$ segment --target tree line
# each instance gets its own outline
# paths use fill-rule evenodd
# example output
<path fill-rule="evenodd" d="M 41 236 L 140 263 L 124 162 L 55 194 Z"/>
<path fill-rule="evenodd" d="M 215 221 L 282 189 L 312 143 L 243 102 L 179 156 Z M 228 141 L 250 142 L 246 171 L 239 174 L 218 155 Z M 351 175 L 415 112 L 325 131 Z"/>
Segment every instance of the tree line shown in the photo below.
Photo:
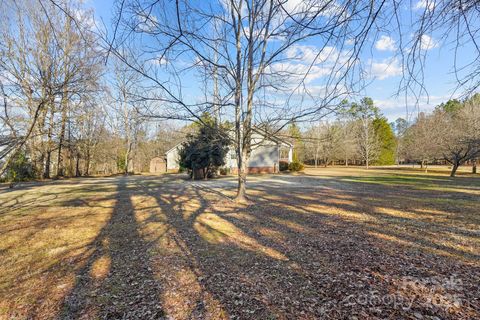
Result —
<path fill-rule="evenodd" d="M 475 94 L 471 97 L 461 100 L 453 99 L 439 105 L 430 113 L 420 112 L 416 118 L 410 122 L 400 117 L 391 124 L 380 112 L 379 108 L 375 106 L 372 99 L 367 97 L 362 99 L 359 103 L 342 102 L 337 118 L 332 121 L 323 121 L 306 128 L 300 133 L 298 127 L 290 126 L 290 133 L 301 138 L 296 140 L 295 146 L 303 162 L 314 165 L 342 164 L 348 166 L 349 164 L 364 165 L 368 168 L 371 165 L 390 165 L 403 163 L 418 164 L 427 170 L 429 163 L 446 163 L 452 167 L 451 176 L 455 176 L 458 167 L 468 162 L 472 164 L 472 172 L 476 174 L 476 162 L 480 155 L 480 94 Z"/>
<path fill-rule="evenodd" d="M 381 114 L 380 110 L 368 96 L 357 102 L 342 101 L 337 109 L 337 114 L 334 120 L 324 120 L 306 127 L 301 135 L 302 139 L 297 139 L 295 146 L 303 161 L 314 166 L 334 164 L 353 165 L 365 165 L 367 168 L 372 165 L 389 165 L 395 163 L 397 140 L 393 129 L 386 117 Z M 291 125 L 290 133 L 296 127 Z"/>
<path fill-rule="evenodd" d="M 458 167 L 468 162 L 472 162 L 472 172 L 476 174 L 476 166 L 477 160 L 480 156 L 480 94 L 477 93 L 472 96 L 461 101 L 454 99 L 441 104 L 430 114 L 421 113 L 413 124 L 400 124 L 398 129 L 399 143 L 399 155 L 404 159 L 408 159 L 415 160 L 426 167 L 429 163 L 439 160 L 443 160 L 452 166 L 451 177 L 455 176 Z"/>
<path fill-rule="evenodd" d="M 95 31 L 93 12 L 84 9 L 78 1 L 71 0 L 63 2 L 61 8 L 51 1 L 6 1 L 1 2 L 0 19 L 0 86 L 2 101 L 0 116 L 0 178 L 10 180 L 80 176 L 145 170 L 151 158 L 164 152 L 180 139 L 175 127 L 165 124 L 149 124 L 140 116 L 138 109 L 141 105 L 135 98 L 137 76 L 114 58 L 107 61 L 104 43 Z"/>

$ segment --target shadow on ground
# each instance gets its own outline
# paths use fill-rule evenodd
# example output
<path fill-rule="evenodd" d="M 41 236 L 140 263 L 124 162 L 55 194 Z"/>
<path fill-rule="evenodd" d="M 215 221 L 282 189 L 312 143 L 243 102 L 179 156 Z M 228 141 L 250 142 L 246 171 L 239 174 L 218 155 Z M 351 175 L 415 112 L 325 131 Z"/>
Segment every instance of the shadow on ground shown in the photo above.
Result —
<path fill-rule="evenodd" d="M 158 177 L 123 177 L 104 181 L 117 187 L 110 193 L 108 185 L 96 185 L 107 193 L 101 201 L 114 201 L 109 217 L 92 242 L 88 243 L 80 259 L 75 260 L 72 283 L 58 301 L 54 317 L 62 319 L 94 318 L 111 319 L 159 319 L 169 316 L 176 319 L 213 319 L 226 318 L 259 319 L 292 318 L 315 319 L 385 318 L 466 319 L 480 317 L 479 293 L 480 271 L 478 197 L 474 192 L 479 187 L 476 182 L 460 184 L 431 179 L 425 182 L 429 189 L 419 181 L 414 183 L 406 177 L 381 178 L 377 180 L 363 177 L 271 176 L 251 180 L 249 193 L 255 204 L 246 207 L 234 204 L 229 198 L 234 194 L 234 183 L 229 180 L 198 182 L 183 181 L 177 175 Z M 102 205 L 93 192 L 85 191 L 85 199 L 68 199 L 61 206 L 78 206 L 90 210 Z M 40 305 L 28 314 L 34 319 L 44 314 Z M 59 269 L 65 259 L 50 268 Z"/>

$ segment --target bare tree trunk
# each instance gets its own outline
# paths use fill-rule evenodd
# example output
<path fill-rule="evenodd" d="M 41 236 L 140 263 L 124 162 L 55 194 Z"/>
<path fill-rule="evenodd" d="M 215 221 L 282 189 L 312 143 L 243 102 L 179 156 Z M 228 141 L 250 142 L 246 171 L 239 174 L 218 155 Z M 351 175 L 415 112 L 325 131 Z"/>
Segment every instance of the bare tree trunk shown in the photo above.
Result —
<path fill-rule="evenodd" d="M 364 119 L 364 125 L 365 135 L 366 139 L 365 140 L 366 166 L 367 171 L 369 168 L 369 159 L 370 153 L 369 155 L 370 149 L 370 141 L 369 130 L 369 126 L 368 119 Z"/>
<path fill-rule="evenodd" d="M 51 156 L 51 151 L 48 150 L 46 153 L 45 163 L 44 166 L 44 170 L 43 177 L 44 179 L 48 179 L 50 178 L 50 174 Z"/>
<path fill-rule="evenodd" d="M 472 173 L 475 174 L 477 173 L 477 159 L 473 159 L 472 164 Z"/>
<path fill-rule="evenodd" d="M 62 101 L 61 102 L 62 113 L 61 128 L 59 138 L 58 150 L 57 167 L 57 176 L 64 176 L 63 164 L 63 160 L 62 149 L 64 141 L 65 135 L 66 126 L 67 118 L 67 112 L 69 95 L 67 86 L 65 85 L 63 89 Z M 65 34 L 70 35 L 71 19 L 67 16 L 67 22 L 65 25 L 66 30 Z M 68 40 L 65 47 L 64 52 L 65 55 L 69 55 L 71 46 L 70 39 L 68 35 Z M 69 65 L 65 62 L 63 71 L 66 79 L 70 77 L 68 69 Z"/>
<path fill-rule="evenodd" d="M 57 176 L 64 176 L 63 163 L 62 148 L 63 146 L 66 128 L 67 115 L 66 112 L 66 107 L 67 106 L 63 105 L 62 116 L 61 130 L 60 131 L 58 148 L 57 167 Z"/>
<path fill-rule="evenodd" d="M 245 141 L 246 142 L 245 122 L 243 128 L 241 121 L 241 105 L 242 85 L 242 81 L 241 77 L 243 60 L 242 55 L 242 46 L 241 37 L 242 21 L 240 12 L 242 3 L 240 3 L 240 7 L 235 11 L 232 5 L 231 13 L 235 31 L 236 48 L 236 52 L 235 99 L 235 109 L 236 143 L 238 178 L 238 183 L 236 199 L 237 202 L 247 202 L 246 189 L 246 165 L 247 157 Z"/>
<path fill-rule="evenodd" d="M 450 177 L 455 177 L 456 173 L 457 170 L 460 164 L 459 163 L 456 159 L 453 163 L 452 168 L 450 175 Z"/>
<path fill-rule="evenodd" d="M 238 177 L 238 187 L 236 201 L 239 202 L 246 202 L 248 199 L 246 193 L 246 188 L 247 170 L 246 163 L 247 161 L 246 156 L 246 152 L 242 151 L 242 158 L 240 171 Z"/>
<path fill-rule="evenodd" d="M 85 163 L 85 175 L 88 176 L 90 175 L 90 155 L 87 154 L 87 155 Z"/>
<path fill-rule="evenodd" d="M 129 161 L 130 151 L 130 147 L 128 147 L 126 153 L 125 151 L 124 160 L 124 174 L 128 174 Z"/>
<path fill-rule="evenodd" d="M 50 177 L 51 154 L 52 153 L 51 146 L 53 142 L 52 141 L 53 130 L 54 124 L 54 112 L 55 114 L 54 108 L 53 101 L 50 107 L 51 108 L 50 115 L 50 120 L 48 132 L 47 137 L 47 141 L 46 154 L 44 171 L 43 178 L 45 179 L 49 179 Z"/>
<path fill-rule="evenodd" d="M 76 177 L 80 177 L 81 176 L 80 167 L 80 155 L 81 154 L 77 153 L 76 158 L 75 175 Z"/>

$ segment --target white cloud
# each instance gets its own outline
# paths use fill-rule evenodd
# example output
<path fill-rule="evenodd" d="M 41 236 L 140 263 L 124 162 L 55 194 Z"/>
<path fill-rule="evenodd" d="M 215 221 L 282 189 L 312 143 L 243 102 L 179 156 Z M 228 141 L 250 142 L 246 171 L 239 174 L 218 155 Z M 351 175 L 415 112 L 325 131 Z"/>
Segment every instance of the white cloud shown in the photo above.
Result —
<path fill-rule="evenodd" d="M 424 34 L 421 36 L 420 43 L 420 48 L 423 50 L 429 50 L 438 47 L 439 43 L 430 36 Z"/>
<path fill-rule="evenodd" d="M 290 13 L 295 13 L 293 12 L 301 11 L 303 8 L 304 7 L 303 2 L 302 0 L 287 0 L 283 5 L 284 9 Z"/>
<path fill-rule="evenodd" d="M 333 64 L 337 62 L 341 63 L 344 62 L 347 57 L 347 52 L 341 52 L 334 47 L 330 46 L 321 47 L 317 47 L 312 45 L 294 45 L 286 50 L 285 54 L 287 58 L 298 61 L 302 63 L 309 64 L 322 64 L 329 63 Z"/>
<path fill-rule="evenodd" d="M 375 43 L 375 47 L 377 50 L 384 51 L 392 51 L 396 50 L 395 42 L 391 37 L 384 35 L 382 35 L 379 40 Z"/>
<path fill-rule="evenodd" d="M 83 26 L 85 28 L 91 31 L 95 30 L 97 23 L 93 14 L 93 11 L 82 9 L 74 9 L 73 12 L 73 16 L 76 22 Z"/>
<path fill-rule="evenodd" d="M 383 80 L 392 77 L 397 76 L 402 74 L 402 67 L 397 59 L 388 58 L 378 62 L 371 61 L 371 75 L 379 80 Z"/>
<path fill-rule="evenodd" d="M 427 9 L 430 11 L 432 11 L 435 7 L 435 2 L 432 0 L 419 0 L 413 7 L 414 10 L 423 10 Z"/>
<path fill-rule="evenodd" d="M 327 75 L 331 74 L 332 70 L 331 68 L 314 65 L 310 67 L 309 65 L 298 63 L 291 63 L 288 62 L 284 63 L 279 63 L 273 64 L 270 68 L 269 72 L 279 75 L 284 74 L 286 82 L 284 84 L 290 83 L 295 86 L 299 84 L 301 80 L 305 77 L 305 83 L 310 83 L 317 79 Z"/>
<path fill-rule="evenodd" d="M 435 95 L 427 96 L 423 95 L 418 97 L 412 96 L 407 96 L 393 97 L 385 99 L 374 99 L 375 104 L 390 121 L 394 121 L 396 118 L 401 117 L 413 121 L 419 112 L 430 112 L 434 110 L 435 106 L 452 98 L 452 95 Z"/>
<path fill-rule="evenodd" d="M 341 51 L 332 46 L 319 47 L 311 45 L 294 45 L 286 50 L 285 54 L 286 62 L 280 62 L 273 64 L 270 71 L 274 74 L 285 74 L 285 82 L 293 83 L 295 88 L 302 80 L 306 84 L 311 84 L 316 80 L 326 77 L 337 77 L 343 65 L 348 62 L 349 57 L 349 53 L 346 49 Z"/>
<path fill-rule="evenodd" d="M 154 63 L 158 65 L 165 65 L 169 62 L 167 58 L 163 56 L 162 58 L 162 56 L 154 60 Z"/>

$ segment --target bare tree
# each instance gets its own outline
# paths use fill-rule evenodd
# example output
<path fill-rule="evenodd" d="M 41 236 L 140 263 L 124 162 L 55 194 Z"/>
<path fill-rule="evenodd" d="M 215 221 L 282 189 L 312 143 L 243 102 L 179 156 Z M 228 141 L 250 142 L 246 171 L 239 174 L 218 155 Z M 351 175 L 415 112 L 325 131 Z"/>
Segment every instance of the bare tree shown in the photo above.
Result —
<path fill-rule="evenodd" d="M 480 104 L 467 101 L 461 109 L 456 112 L 448 112 L 440 109 L 436 110 L 431 117 L 436 129 L 436 142 L 440 149 L 440 153 L 444 159 L 452 165 L 450 177 L 454 177 L 459 166 L 468 161 L 475 160 L 480 154 Z"/>
<path fill-rule="evenodd" d="M 421 162 L 421 166 L 427 173 L 428 167 L 428 163 L 434 159 L 439 158 L 440 146 L 435 143 L 438 133 L 436 129 L 437 125 L 432 117 L 430 117 L 423 113 L 420 113 L 416 121 L 405 133 L 403 137 L 403 143 L 404 153 L 409 159 Z"/>
<path fill-rule="evenodd" d="M 452 165 L 451 176 L 454 177 L 459 166 L 468 161 L 475 161 L 480 154 L 480 119 L 479 114 L 480 102 L 477 95 L 458 103 L 455 108 L 451 108 L 451 104 L 441 104 L 430 114 L 421 114 L 414 124 L 407 129 L 404 138 L 404 145 L 407 156 L 422 161 L 422 164 L 434 159 L 443 159 Z"/>
<path fill-rule="evenodd" d="M 113 109 L 116 113 L 115 126 L 117 134 L 123 137 L 124 143 L 121 153 L 123 153 L 122 161 L 124 166 L 124 173 L 126 174 L 133 168 L 131 164 L 133 151 L 137 141 L 137 137 L 141 126 L 142 120 L 137 108 L 139 107 L 136 103 L 140 104 L 142 102 L 135 101 L 134 97 L 139 79 L 139 75 L 117 61 L 114 65 L 114 75 L 115 77 L 112 89 L 113 91 L 113 98 L 117 106 Z"/>
<path fill-rule="evenodd" d="M 374 118 L 378 116 L 378 108 L 375 107 L 371 98 L 366 97 L 361 100 L 360 103 L 352 103 L 348 112 L 349 112 L 354 119 L 356 119 L 357 126 L 356 131 L 356 138 L 361 155 L 365 163 L 367 170 L 371 162 L 377 157 L 379 150 L 379 142 L 374 129 L 373 122 Z"/>
<path fill-rule="evenodd" d="M 349 160 L 353 160 L 357 158 L 359 153 L 358 146 L 356 138 L 356 126 L 354 122 L 350 121 L 350 119 L 343 114 L 338 121 L 340 139 L 339 137 L 338 158 L 344 161 L 345 166 L 349 166 Z"/>
<path fill-rule="evenodd" d="M 308 154 L 313 157 L 315 167 L 318 167 L 319 160 L 321 159 L 326 168 L 330 162 L 339 158 L 341 138 L 341 128 L 338 123 L 331 123 L 327 121 L 323 121 L 312 127 L 306 134 L 307 138 L 306 145 Z"/>
<path fill-rule="evenodd" d="M 323 129 L 320 123 L 317 124 L 308 129 L 305 135 L 306 137 L 305 146 L 306 144 L 306 154 L 307 158 L 311 159 L 313 158 L 315 168 L 317 168 L 321 151 L 322 141 L 323 137 L 324 137 L 323 133 Z"/>

